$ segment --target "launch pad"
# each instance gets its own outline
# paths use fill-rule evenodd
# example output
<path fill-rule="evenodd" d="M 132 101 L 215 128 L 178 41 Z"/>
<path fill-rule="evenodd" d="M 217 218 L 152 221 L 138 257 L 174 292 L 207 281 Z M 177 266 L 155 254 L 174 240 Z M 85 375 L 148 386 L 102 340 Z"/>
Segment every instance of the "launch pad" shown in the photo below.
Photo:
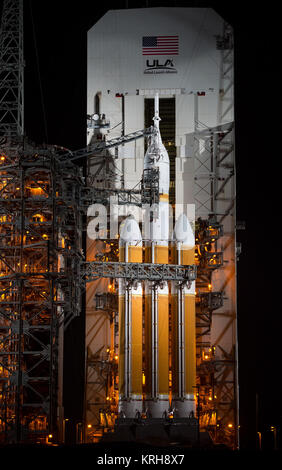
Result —
<path fill-rule="evenodd" d="M 210 444 L 212 442 L 208 435 L 199 434 L 198 420 L 194 417 L 188 418 L 144 418 L 143 417 L 130 419 L 126 418 L 119 418 L 116 420 L 113 433 L 106 433 L 100 442 L 134 442 L 142 444 L 164 445 L 168 445 L 171 443 L 178 443 L 187 446 L 196 446 L 199 441 L 200 440 L 206 444 L 210 441 Z"/>

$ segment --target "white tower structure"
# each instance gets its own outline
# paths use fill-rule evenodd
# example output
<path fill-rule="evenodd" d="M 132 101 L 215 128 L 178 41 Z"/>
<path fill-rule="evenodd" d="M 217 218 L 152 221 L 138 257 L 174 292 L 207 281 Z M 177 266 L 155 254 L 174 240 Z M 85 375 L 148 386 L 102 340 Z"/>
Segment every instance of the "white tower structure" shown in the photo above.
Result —
<path fill-rule="evenodd" d="M 160 191 L 160 204 L 164 204 L 161 194 L 168 196 L 173 210 L 173 226 L 182 213 L 194 212 L 188 221 L 195 230 L 196 260 L 198 271 L 196 285 L 184 288 L 183 296 L 195 295 L 195 329 L 196 375 L 194 398 L 198 404 L 198 417 L 201 427 L 209 430 L 215 440 L 228 443 L 235 448 L 238 444 L 238 402 L 236 276 L 236 211 L 233 88 L 233 52 L 232 29 L 214 10 L 207 8 L 172 8 L 109 10 L 88 32 L 87 114 L 109 120 L 110 127 L 89 126 L 87 130 L 87 143 L 111 139 L 151 126 L 154 118 L 155 127 L 160 128 L 163 144 L 169 157 L 170 177 L 169 186 L 165 191 Z M 115 320 L 100 306 L 98 310 L 93 303 L 94 295 L 109 294 L 109 282 L 102 279 L 89 287 L 87 293 L 86 337 L 88 356 L 96 365 L 89 369 L 86 392 L 86 421 L 93 425 L 105 407 L 112 412 L 117 404 L 117 385 L 108 383 L 105 374 L 105 358 L 118 359 L 117 306 Z M 149 163 L 143 138 L 108 151 L 107 164 L 97 167 L 94 157 L 88 162 L 93 184 L 98 188 L 111 188 L 132 189 L 140 183 L 144 170 Z M 181 400 L 180 391 L 173 393 L 171 374 L 173 365 L 169 362 L 169 389 L 164 398 L 172 407 Z M 88 259 L 94 259 L 102 250 L 102 245 L 111 245 L 103 241 L 88 240 Z M 172 236 L 168 235 L 165 243 L 169 258 L 175 256 L 175 260 L 185 248 L 185 239 L 176 238 L 177 254 L 173 255 L 168 249 Z M 118 208 L 117 222 L 132 213 L 136 214 L 136 208 L 123 206 Z M 156 114 L 152 113 L 152 100 L 156 95 L 160 99 Z M 152 297 L 149 286 L 141 289 L 143 297 Z M 162 286 L 167 296 L 177 292 L 167 286 Z M 170 315 L 168 327 L 171 336 L 174 326 L 170 324 L 176 316 Z M 152 239 L 144 242 L 145 248 L 155 244 Z M 113 413 L 108 413 L 108 421 L 112 421 Z M 146 389 L 146 370 L 143 383 Z M 104 363 L 103 370 L 97 366 Z"/>

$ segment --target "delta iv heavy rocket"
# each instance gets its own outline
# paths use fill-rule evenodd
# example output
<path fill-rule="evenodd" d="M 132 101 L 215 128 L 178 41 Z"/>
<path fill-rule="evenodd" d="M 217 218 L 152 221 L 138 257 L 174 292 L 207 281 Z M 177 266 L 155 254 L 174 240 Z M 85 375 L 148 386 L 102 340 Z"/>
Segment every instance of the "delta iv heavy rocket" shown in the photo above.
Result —
<path fill-rule="evenodd" d="M 177 281 L 164 281 L 158 282 L 148 280 L 130 285 L 122 278 L 119 282 L 119 415 L 126 418 L 135 418 L 137 413 L 145 413 L 148 418 L 162 418 L 172 411 L 174 416 L 184 418 L 195 412 L 195 371 L 196 367 L 195 344 L 195 282 L 183 285 Z M 169 198 L 170 166 L 168 154 L 162 142 L 159 126 L 159 98 L 157 93 L 155 100 L 154 129 L 144 160 L 144 170 L 159 169 L 159 204 L 153 209 L 154 217 L 150 211 L 146 240 L 142 240 L 139 225 L 132 215 L 128 217 L 122 222 L 120 229 L 120 260 L 125 262 L 166 264 L 172 261 L 175 264 L 190 265 L 194 264 L 194 234 L 187 216 L 182 212 L 175 225 L 173 241 L 169 237 Z M 171 370 L 172 384 L 170 388 L 169 377 Z M 171 248 L 171 261 L 168 256 Z M 171 332 L 169 326 L 171 318 Z"/>

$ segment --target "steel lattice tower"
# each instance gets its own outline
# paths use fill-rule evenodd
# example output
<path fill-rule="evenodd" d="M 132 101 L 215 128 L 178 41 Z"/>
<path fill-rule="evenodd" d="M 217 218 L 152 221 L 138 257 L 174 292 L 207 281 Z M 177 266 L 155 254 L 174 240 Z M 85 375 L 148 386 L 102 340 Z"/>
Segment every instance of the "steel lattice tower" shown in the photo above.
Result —
<path fill-rule="evenodd" d="M 24 95 L 23 91 L 24 75 L 23 42 L 23 0 L 4 0 L 3 5 L 2 19 L 0 29 L 0 136 L 21 136 L 24 132 Z"/>

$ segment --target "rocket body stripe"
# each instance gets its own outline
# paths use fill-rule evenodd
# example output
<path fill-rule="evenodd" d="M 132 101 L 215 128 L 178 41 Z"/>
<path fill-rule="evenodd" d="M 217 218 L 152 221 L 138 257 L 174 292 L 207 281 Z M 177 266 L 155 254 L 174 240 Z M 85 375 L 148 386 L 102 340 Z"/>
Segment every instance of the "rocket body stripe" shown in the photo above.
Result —
<path fill-rule="evenodd" d="M 184 296 L 185 326 L 185 388 L 185 394 L 194 395 L 195 391 L 196 379 L 196 370 L 195 366 L 196 362 L 195 334 L 195 295 L 193 294 L 185 293 Z"/>
<path fill-rule="evenodd" d="M 168 344 L 169 332 L 168 330 L 169 326 L 168 322 L 169 312 L 169 300 L 168 291 L 164 294 L 158 293 L 158 341 L 159 345 L 158 378 L 158 393 L 162 395 L 169 396 L 169 357 L 168 355 L 169 351 Z"/>
<path fill-rule="evenodd" d="M 119 294 L 119 356 L 118 368 L 119 382 L 119 395 L 122 396 L 125 394 L 125 326 L 124 328 L 125 320 L 124 313 L 125 307 L 125 298 L 124 294 Z"/>
<path fill-rule="evenodd" d="M 181 417 L 188 417 L 191 412 L 195 413 L 195 405 L 196 365 L 195 297 L 195 281 L 192 281 L 190 286 L 182 286 L 176 282 L 172 287 L 172 391 L 172 406 L 175 410 L 175 415 Z M 175 263 L 186 265 L 194 265 L 194 235 L 186 215 L 182 214 L 177 221 L 175 228 L 175 236 L 176 240 L 175 247 L 172 251 L 172 257 Z"/>
<path fill-rule="evenodd" d="M 145 407 L 150 413 L 152 417 L 162 417 L 164 411 L 168 411 L 169 407 L 169 295 L 167 283 L 164 284 L 163 289 L 159 286 L 155 286 L 150 282 L 146 282 L 145 293 L 146 298 L 145 305 L 145 372 L 146 376 L 145 387 Z M 168 246 L 163 246 L 154 245 L 153 250 L 151 246 L 146 248 L 146 258 L 155 263 L 168 263 Z M 154 262 L 152 258 L 152 251 L 154 254 Z"/>
<path fill-rule="evenodd" d="M 142 294 L 134 294 L 134 291 L 132 294 L 132 374 L 131 393 L 142 396 Z"/>
<path fill-rule="evenodd" d="M 131 285 L 127 285 L 125 280 L 121 279 L 119 281 L 119 412 L 129 418 L 134 418 L 137 411 L 142 412 L 142 287 L 140 283 Z M 133 218 L 128 218 L 124 223 L 123 229 L 120 236 L 120 261 L 142 263 L 143 254 L 141 236 L 137 222 Z"/>

